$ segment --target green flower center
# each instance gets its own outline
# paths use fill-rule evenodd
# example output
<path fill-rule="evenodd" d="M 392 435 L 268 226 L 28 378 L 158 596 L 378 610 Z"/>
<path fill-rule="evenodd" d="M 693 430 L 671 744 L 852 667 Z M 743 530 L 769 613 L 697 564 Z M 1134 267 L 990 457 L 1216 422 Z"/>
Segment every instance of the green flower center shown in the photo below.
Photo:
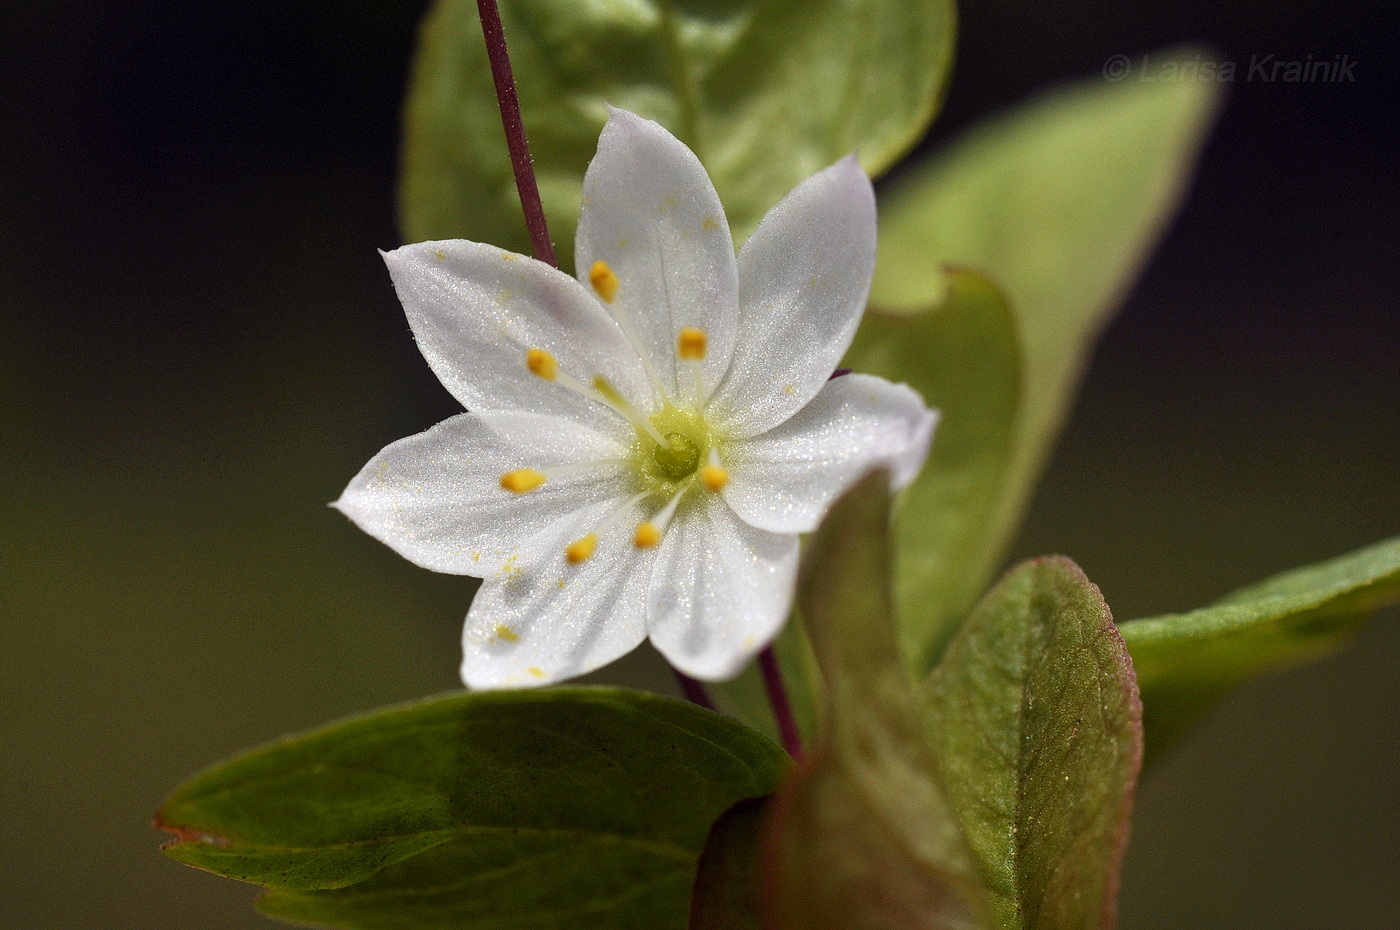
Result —
<path fill-rule="evenodd" d="M 681 409 L 669 404 L 649 418 L 650 425 L 665 441 L 664 446 L 649 433 L 638 429 L 638 444 L 635 448 L 633 461 L 639 474 L 655 493 L 667 496 L 674 494 L 682 484 L 698 473 L 704 465 L 705 456 L 713 441 L 708 426 L 698 411 Z"/>
<path fill-rule="evenodd" d="M 701 453 L 701 447 L 686 434 L 678 431 L 673 431 L 663 434 L 670 445 L 669 449 L 657 444 L 652 450 L 652 471 L 659 477 L 673 481 L 679 481 L 695 473 L 698 467 Z"/>

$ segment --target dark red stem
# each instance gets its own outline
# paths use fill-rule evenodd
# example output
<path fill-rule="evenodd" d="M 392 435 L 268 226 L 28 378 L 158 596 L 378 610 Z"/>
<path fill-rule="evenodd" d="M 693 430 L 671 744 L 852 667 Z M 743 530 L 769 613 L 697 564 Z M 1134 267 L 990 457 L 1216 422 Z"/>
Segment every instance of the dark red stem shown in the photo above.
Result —
<path fill-rule="evenodd" d="M 758 658 L 764 684 L 784 748 L 796 760 L 802 759 L 802 748 L 801 737 L 776 656 L 770 644 L 761 651 Z"/>
<path fill-rule="evenodd" d="M 536 181 L 500 16 L 496 0 L 476 0 L 510 156 L 527 229 L 532 243 L 535 258 L 557 268 L 558 264 L 549 232 Z"/>
<path fill-rule="evenodd" d="M 685 698 L 692 703 L 712 711 L 717 709 L 703 684 L 672 666 L 672 672 Z"/>

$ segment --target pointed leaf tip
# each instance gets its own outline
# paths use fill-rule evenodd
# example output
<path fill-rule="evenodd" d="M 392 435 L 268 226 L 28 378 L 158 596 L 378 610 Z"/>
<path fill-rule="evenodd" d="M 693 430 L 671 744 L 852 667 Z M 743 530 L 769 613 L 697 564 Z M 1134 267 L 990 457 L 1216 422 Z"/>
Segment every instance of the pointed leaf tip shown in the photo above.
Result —
<path fill-rule="evenodd" d="M 734 721 L 676 700 L 620 689 L 573 687 L 544 691 L 456 694 L 368 714 L 277 743 L 217 766 L 177 789 L 157 816 L 157 825 L 177 835 L 165 851 L 180 862 L 269 888 L 257 903 L 261 911 L 284 919 L 345 928 L 413 926 L 416 930 L 493 930 L 502 926 L 683 927 L 697 860 L 713 820 L 741 799 L 769 794 L 788 763 L 780 748 Z"/>
<path fill-rule="evenodd" d="M 928 725 L 943 779 L 990 893 L 998 926 L 1012 930 L 1039 928 L 1110 928 L 1114 924 L 1119 870 L 1127 839 L 1129 814 L 1142 757 L 1141 705 L 1128 652 L 1096 587 L 1067 559 L 1052 557 L 1026 562 L 1010 571 L 976 608 L 927 682 Z"/>
<path fill-rule="evenodd" d="M 1143 695 L 1149 762 L 1158 757 L 1232 687 L 1250 677 L 1322 657 L 1347 644 L 1373 611 L 1400 601 L 1400 540 L 1399 536 L 1322 563 L 1299 568 L 1229 594 L 1214 604 L 1184 613 L 1133 620 L 1121 625 L 1122 634 L 1132 653 Z"/>

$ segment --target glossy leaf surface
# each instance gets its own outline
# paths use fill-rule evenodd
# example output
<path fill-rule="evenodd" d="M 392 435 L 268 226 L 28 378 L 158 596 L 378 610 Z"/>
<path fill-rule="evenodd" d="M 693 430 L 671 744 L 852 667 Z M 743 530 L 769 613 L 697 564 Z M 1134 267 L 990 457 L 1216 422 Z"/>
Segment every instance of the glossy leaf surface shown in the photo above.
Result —
<path fill-rule="evenodd" d="M 953 6 L 948 0 L 643 0 L 615 4 L 574 0 L 501 0 L 501 13 L 541 192 L 561 262 L 570 266 L 583 172 L 594 151 L 610 103 L 661 122 L 699 155 L 716 184 L 738 243 L 745 240 L 763 214 L 800 181 L 855 150 L 872 176 L 882 173 L 922 135 L 941 98 L 952 50 Z M 400 222 L 408 241 L 464 237 L 528 253 L 476 7 L 472 0 L 438 0 L 424 24 L 406 112 Z"/>

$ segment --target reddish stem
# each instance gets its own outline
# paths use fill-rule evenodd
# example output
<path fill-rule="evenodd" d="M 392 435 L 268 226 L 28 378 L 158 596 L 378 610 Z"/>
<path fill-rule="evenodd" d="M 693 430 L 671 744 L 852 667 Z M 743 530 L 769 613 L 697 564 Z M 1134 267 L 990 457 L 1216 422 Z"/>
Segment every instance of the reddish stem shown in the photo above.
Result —
<path fill-rule="evenodd" d="M 775 653 L 770 645 L 761 651 L 758 658 L 764 684 L 783 745 L 791 757 L 799 761 L 802 757 L 802 745 L 800 733 Z"/>
<path fill-rule="evenodd" d="M 536 181 L 500 16 L 496 0 L 477 0 L 480 19 L 518 192 L 536 259 L 557 268 L 558 264 L 549 232 Z"/>
<path fill-rule="evenodd" d="M 692 703 L 709 710 L 713 711 L 717 709 L 703 684 L 672 666 L 671 669 L 684 697 Z"/>

